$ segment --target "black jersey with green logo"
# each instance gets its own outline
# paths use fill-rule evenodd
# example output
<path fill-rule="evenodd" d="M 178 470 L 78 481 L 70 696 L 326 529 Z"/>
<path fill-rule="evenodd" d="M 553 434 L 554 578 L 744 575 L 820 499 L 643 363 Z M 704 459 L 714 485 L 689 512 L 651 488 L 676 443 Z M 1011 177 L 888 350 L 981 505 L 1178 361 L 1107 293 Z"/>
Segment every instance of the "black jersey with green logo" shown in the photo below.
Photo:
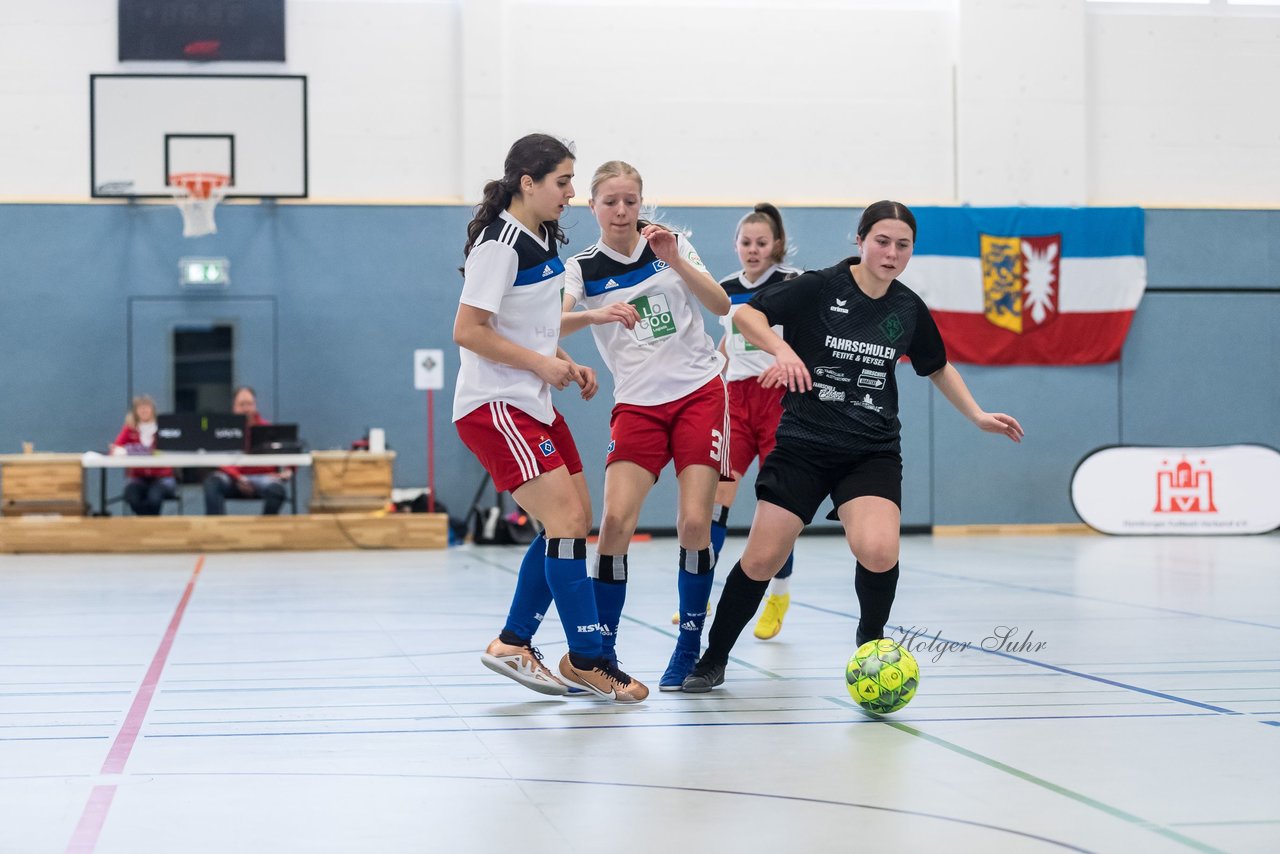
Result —
<path fill-rule="evenodd" d="M 807 365 L 814 387 L 806 393 L 786 393 L 783 401 L 784 413 L 776 436 L 797 439 L 811 444 L 856 451 L 900 450 L 900 427 L 895 369 L 899 357 L 908 356 L 917 375 L 928 376 L 946 365 L 945 345 L 922 298 L 895 279 L 882 297 L 872 300 L 856 285 L 849 268 L 860 261 L 851 257 L 832 267 L 803 273 L 784 287 L 766 289 L 747 303 L 765 314 L 770 324 L 784 326 L 784 339 Z"/>

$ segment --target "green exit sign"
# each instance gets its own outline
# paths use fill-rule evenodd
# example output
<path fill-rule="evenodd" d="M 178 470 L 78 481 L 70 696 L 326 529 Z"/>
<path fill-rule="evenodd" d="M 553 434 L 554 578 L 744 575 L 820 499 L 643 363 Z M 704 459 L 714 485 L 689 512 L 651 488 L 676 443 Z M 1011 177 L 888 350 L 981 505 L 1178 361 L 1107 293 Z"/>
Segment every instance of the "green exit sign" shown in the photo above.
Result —
<path fill-rule="evenodd" d="M 185 287 L 198 286 L 226 286 L 229 282 L 229 261 L 225 258 L 181 258 L 180 263 L 180 285 Z"/>

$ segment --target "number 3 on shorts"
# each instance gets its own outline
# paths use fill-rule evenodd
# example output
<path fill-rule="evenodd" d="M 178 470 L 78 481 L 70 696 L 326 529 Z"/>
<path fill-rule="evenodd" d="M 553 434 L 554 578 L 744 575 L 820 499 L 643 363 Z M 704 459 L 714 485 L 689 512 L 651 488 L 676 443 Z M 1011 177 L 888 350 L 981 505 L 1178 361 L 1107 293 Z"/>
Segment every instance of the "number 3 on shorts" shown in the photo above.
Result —
<path fill-rule="evenodd" d="M 711 433 L 712 438 L 711 459 L 716 462 L 721 462 L 722 458 L 723 434 L 719 429 L 712 428 Z"/>

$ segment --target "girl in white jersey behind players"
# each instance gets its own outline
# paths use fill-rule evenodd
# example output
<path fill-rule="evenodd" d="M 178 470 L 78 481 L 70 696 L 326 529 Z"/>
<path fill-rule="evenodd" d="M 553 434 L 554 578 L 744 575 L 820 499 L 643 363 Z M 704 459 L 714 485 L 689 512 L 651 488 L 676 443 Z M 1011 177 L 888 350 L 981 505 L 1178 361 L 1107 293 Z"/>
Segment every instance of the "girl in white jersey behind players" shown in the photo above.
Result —
<path fill-rule="evenodd" d="M 717 561 L 726 537 L 728 512 L 736 497 L 740 480 L 756 458 L 762 466 L 775 444 L 775 436 L 782 414 L 783 388 L 763 386 L 761 377 L 775 362 L 774 356 L 746 340 L 734 321 L 736 312 L 755 296 L 770 289 L 784 287 L 802 271 L 784 265 L 788 244 L 781 214 L 775 206 L 762 201 L 740 220 L 735 236 L 735 249 L 743 268 L 719 281 L 733 303 L 730 314 L 720 319 L 725 333 L 720 345 L 728 360 L 726 371 L 732 441 L 730 458 L 733 481 L 721 483 L 717 490 L 711 530 L 712 546 Z M 772 588 L 753 634 L 761 640 L 778 635 L 789 606 L 789 582 L 793 565 L 793 552 L 773 579 Z M 779 325 L 773 329 L 780 337 L 784 331 Z"/>
<path fill-rule="evenodd" d="M 593 576 L 606 657 L 613 652 L 629 574 L 627 552 L 644 500 L 668 462 L 674 461 L 679 489 L 678 509 L 680 630 L 677 646 L 659 683 L 662 690 L 678 690 L 698 657 L 714 566 L 709 532 L 716 484 L 729 478 L 729 442 L 725 386 L 720 375 L 724 360 L 705 331 L 700 305 L 721 317 L 729 312 L 730 301 L 684 236 L 641 220 L 642 179 L 632 165 L 612 160 L 599 167 L 593 175 L 590 204 L 602 232 L 598 243 L 566 262 L 563 335 L 591 323 L 596 343 L 614 378 L 615 396 L 606 472 L 604 510 Z M 571 311 L 579 303 L 588 311 Z"/>

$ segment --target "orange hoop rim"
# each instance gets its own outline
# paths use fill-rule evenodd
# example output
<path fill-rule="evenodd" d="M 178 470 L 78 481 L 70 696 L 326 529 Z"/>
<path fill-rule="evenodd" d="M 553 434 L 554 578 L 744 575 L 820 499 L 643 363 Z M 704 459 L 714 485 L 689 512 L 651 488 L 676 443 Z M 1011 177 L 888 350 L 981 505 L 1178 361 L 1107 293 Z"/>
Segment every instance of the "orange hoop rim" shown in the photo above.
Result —
<path fill-rule="evenodd" d="M 221 173 L 193 172 L 175 173 L 169 176 L 169 186 L 185 190 L 191 197 L 201 199 L 208 199 L 215 189 L 225 188 L 229 183 L 231 176 Z"/>

